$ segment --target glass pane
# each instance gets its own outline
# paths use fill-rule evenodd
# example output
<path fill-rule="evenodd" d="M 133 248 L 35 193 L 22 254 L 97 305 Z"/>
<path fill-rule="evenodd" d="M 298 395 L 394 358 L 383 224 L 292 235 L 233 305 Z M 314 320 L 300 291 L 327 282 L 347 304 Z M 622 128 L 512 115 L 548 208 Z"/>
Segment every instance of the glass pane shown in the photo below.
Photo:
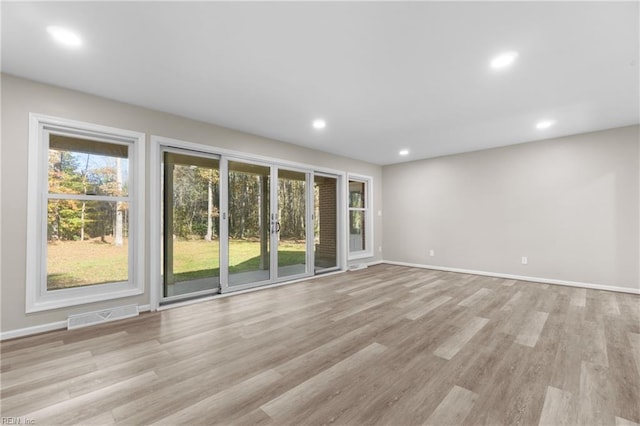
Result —
<path fill-rule="evenodd" d="M 365 244 L 365 211 L 349 211 L 349 249 L 351 252 L 356 251 L 360 251 L 365 250 L 366 245 Z"/>
<path fill-rule="evenodd" d="M 229 172 L 228 204 L 229 212 L 229 286 L 270 280 L 270 273 L 269 245 L 270 239 L 270 167 L 229 161 Z"/>
<path fill-rule="evenodd" d="M 349 181 L 349 207 L 356 208 L 365 208 L 365 183 L 358 181 Z"/>
<path fill-rule="evenodd" d="M 52 134 L 50 136 L 48 156 L 48 184 L 50 193 L 101 195 L 114 196 L 128 196 L 129 174 L 128 145 L 124 145 L 105 142 L 99 142 Z"/>
<path fill-rule="evenodd" d="M 128 281 L 128 256 L 129 214 L 128 203 L 69 200 L 50 200 L 48 204 L 47 261 L 47 289 L 52 290 L 114 282 Z"/>
<path fill-rule="evenodd" d="M 219 160 L 171 153 L 164 153 L 164 233 L 163 258 L 164 296 L 168 297 L 219 288 Z"/>
<path fill-rule="evenodd" d="M 326 269 L 337 268 L 337 178 L 314 176 L 314 195 L 315 199 L 314 226 L 315 268 L 315 272 L 319 273 Z"/>
<path fill-rule="evenodd" d="M 278 221 L 279 225 L 278 262 L 278 276 L 281 277 L 302 274 L 306 272 L 306 173 L 284 170 L 278 170 Z"/>

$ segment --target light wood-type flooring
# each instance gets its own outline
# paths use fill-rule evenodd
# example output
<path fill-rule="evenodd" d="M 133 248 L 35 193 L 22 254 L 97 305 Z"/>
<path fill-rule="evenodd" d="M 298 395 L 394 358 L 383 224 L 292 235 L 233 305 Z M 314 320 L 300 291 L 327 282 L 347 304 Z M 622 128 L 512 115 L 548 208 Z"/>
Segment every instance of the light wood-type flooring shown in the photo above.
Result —
<path fill-rule="evenodd" d="M 40 424 L 120 424 L 373 425 L 517 425 L 632 425 L 640 423 L 640 298 L 633 295 L 379 264 L 364 270 L 316 278 L 309 281 L 146 314 L 140 317 L 75 331 L 59 331 L 1 343 L 1 414 Z"/>

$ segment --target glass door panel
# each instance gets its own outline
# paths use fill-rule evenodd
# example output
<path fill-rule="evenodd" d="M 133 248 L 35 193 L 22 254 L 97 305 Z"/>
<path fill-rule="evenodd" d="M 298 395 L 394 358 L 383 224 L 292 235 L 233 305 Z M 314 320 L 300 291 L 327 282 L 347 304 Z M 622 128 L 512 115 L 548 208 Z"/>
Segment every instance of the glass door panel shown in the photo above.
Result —
<path fill-rule="evenodd" d="M 337 258 L 337 235 L 338 231 L 337 214 L 337 178 L 330 176 L 324 176 L 316 174 L 314 178 L 314 259 L 315 274 L 334 270 L 338 267 Z"/>
<path fill-rule="evenodd" d="M 228 258 L 228 281 L 229 287 L 246 285 L 270 280 L 270 237 L 272 230 L 270 218 L 271 212 L 270 200 L 271 180 L 271 166 L 236 161 L 228 161 L 228 233 L 229 237 Z"/>
<path fill-rule="evenodd" d="M 307 173 L 282 169 L 278 169 L 278 221 L 276 225 L 276 234 L 278 238 L 277 252 L 278 264 L 278 278 L 290 276 L 305 274 L 307 269 Z"/>
<path fill-rule="evenodd" d="M 367 246 L 367 240 L 368 236 L 365 233 L 367 224 L 365 223 L 366 209 L 368 202 L 365 198 L 366 191 L 364 182 L 351 180 L 349 184 L 349 251 L 354 252 L 363 251 Z"/>
<path fill-rule="evenodd" d="M 220 272 L 219 207 L 219 159 L 174 152 L 164 152 L 163 215 L 164 236 L 163 241 L 163 299 L 218 291 Z"/>

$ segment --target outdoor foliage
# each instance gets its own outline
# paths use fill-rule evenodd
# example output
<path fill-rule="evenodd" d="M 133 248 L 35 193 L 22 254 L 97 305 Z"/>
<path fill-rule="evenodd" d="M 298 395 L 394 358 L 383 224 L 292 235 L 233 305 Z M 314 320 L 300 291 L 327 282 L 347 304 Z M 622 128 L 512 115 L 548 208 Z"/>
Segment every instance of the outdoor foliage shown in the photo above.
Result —
<path fill-rule="evenodd" d="M 205 239 L 210 240 L 219 236 L 219 169 L 173 165 L 173 235 L 178 238 L 187 239 Z M 261 223 L 265 221 L 265 225 L 269 230 L 269 215 L 261 219 L 261 206 L 264 202 L 268 213 L 269 194 L 268 185 L 262 183 L 270 178 L 256 174 L 231 171 L 229 175 L 229 237 L 235 239 L 260 239 Z M 281 239 L 292 239 L 301 240 L 305 239 L 305 182 L 286 179 L 279 179 L 279 217 L 282 225 L 280 235 Z"/>
<path fill-rule="evenodd" d="M 47 206 L 48 226 L 48 241 L 84 240 L 98 237 L 106 243 L 106 236 L 113 236 L 120 244 L 127 231 L 128 204 L 123 202 L 95 201 L 88 199 L 50 199 Z M 127 186 L 122 177 L 123 159 L 99 155 L 59 150 L 49 150 L 48 182 L 50 194 L 96 195 L 113 196 L 121 196 L 127 194 Z M 122 227 L 117 226 L 120 219 Z"/>
<path fill-rule="evenodd" d="M 218 206 L 219 192 L 219 173 L 217 169 L 198 167 L 192 167 L 184 165 L 173 165 L 173 236 L 185 239 L 204 239 L 211 240 L 219 235 L 219 210 Z"/>

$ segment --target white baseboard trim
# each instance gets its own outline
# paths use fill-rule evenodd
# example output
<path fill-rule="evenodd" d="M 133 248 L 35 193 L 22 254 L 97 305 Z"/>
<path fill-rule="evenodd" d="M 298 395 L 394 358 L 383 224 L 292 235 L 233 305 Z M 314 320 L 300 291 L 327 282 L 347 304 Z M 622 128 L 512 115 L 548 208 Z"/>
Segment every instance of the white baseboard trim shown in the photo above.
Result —
<path fill-rule="evenodd" d="M 0 333 L 0 340 L 4 341 L 4 340 L 27 336 L 67 328 L 67 320 L 64 320 L 35 326 L 18 329 L 4 332 Z"/>
<path fill-rule="evenodd" d="M 0 341 L 33 335 L 67 328 L 67 320 L 63 320 L 35 326 L 12 330 L 0 333 Z M 145 312 L 150 311 L 150 305 L 138 305 L 138 312 Z"/>
<path fill-rule="evenodd" d="M 386 260 L 381 263 L 394 265 L 453 272 L 501 278 L 512 279 L 520 281 L 567 286 L 585 288 L 597 290 L 609 291 L 634 294 L 640 294 L 640 288 L 638 289 L 597 284 L 569 281 L 554 279 L 535 277 L 523 276 L 510 274 L 454 268 L 438 266 Z"/>

